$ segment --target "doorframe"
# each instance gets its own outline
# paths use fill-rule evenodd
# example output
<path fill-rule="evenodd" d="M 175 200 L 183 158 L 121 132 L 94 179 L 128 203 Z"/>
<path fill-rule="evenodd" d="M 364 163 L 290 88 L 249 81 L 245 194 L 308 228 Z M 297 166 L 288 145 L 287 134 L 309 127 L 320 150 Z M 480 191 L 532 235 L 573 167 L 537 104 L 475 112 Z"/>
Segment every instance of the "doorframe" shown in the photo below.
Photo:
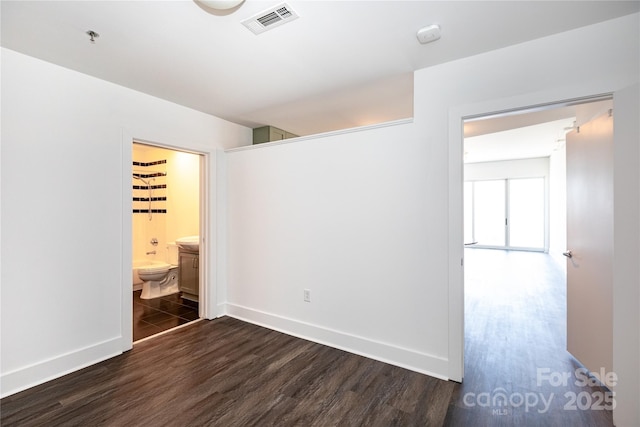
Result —
<path fill-rule="evenodd" d="M 133 304 L 131 279 L 132 271 L 132 241 L 133 235 L 131 172 L 133 143 L 139 143 L 166 149 L 186 152 L 200 155 L 200 210 L 199 214 L 200 240 L 201 244 L 200 255 L 201 264 L 205 268 L 200 268 L 199 275 L 200 286 L 199 307 L 200 318 L 212 319 L 218 316 L 217 307 L 218 294 L 217 289 L 217 275 L 214 268 L 219 253 L 217 249 L 217 229 L 219 225 L 216 220 L 217 192 L 218 185 L 216 172 L 218 149 L 209 147 L 202 147 L 188 142 L 173 144 L 156 142 L 150 139 L 136 137 L 129 131 L 123 128 L 122 135 L 121 152 L 122 178 L 121 182 L 122 202 L 121 266 L 121 347 L 123 352 L 130 350 L 133 346 Z"/>
<path fill-rule="evenodd" d="M 463 194 L 464 184 L 464 135 L 463 128 L 465 120 L 512 114 L 520 114 L 525 111 L 532 112 L 562 106 L 580 104 L 613 97 L 613 92 L 588 95 L 578 94 L 569 94 L 557 96 L 549 93 L 532 93 L 513 98 L 492 100 L 464 105 L 454 106 L 449 109 L 448 142 L 449 185 L 448 190 L 448 227 L 449 241 L 448 254 L 449 292 L 448 297 L 449 313 L 448 317 L 449 331 L 448 336 L 449 366 L 448 378 L 461 383 L 464 377 L 464 216 L 464 198 Z"/>

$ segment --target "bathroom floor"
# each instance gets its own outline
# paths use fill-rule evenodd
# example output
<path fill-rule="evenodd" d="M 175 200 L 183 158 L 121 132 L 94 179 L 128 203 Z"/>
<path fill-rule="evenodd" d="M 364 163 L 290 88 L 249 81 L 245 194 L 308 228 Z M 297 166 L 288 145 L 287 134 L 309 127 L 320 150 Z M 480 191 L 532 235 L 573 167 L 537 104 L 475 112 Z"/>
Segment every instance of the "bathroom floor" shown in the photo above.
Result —
<path fill-rule="evenodd" d="M 152 299 L 144 300 L 140 298 L 141 290 L 133 291 L 133 340 L 134 342 L 139 340 L 175 327 L 199 319 L 199 313 L 198 303 L 188 300 L 182 298 L 180 293 Z"/>

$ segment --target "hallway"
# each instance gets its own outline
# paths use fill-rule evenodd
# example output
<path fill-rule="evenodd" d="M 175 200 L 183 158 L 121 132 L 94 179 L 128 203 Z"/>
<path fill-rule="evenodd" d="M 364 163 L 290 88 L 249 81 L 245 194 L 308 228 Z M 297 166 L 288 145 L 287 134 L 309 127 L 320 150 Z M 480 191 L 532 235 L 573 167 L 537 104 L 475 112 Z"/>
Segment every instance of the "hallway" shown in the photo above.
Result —
<path fill-rule="evenodd" d="M 558 260 L 546 253 L 479 249 L 465 249 L 465 374 L 463 384 L 457 388 L 447 418 L 447 425 L 522 425 L 603 426 L 612 425 L 610 405 L 606 403 L 607 393 L 598 387 L 581 387 L 575 383 L 587 382 L 581 371 L 576 372 L 581 366 L 566 350 L 566 294 L 565 273 Z M 579 410 L 586 407 L 596 410 Z"/>

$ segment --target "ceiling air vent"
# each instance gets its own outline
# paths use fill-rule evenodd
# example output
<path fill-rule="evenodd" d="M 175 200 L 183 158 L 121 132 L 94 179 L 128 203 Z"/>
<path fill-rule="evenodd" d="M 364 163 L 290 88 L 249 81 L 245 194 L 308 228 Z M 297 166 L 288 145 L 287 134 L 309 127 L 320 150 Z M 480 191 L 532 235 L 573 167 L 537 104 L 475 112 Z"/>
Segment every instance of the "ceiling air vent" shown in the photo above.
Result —
<path fill-rule="evenodd" d="M 293 20 L 299 17 L 296 12 L 292 10 L 290 6 L 285 3 L 279 5 L 264 11 L 242 22 L 245 26 L 255 34 L 259 34 Z"/>

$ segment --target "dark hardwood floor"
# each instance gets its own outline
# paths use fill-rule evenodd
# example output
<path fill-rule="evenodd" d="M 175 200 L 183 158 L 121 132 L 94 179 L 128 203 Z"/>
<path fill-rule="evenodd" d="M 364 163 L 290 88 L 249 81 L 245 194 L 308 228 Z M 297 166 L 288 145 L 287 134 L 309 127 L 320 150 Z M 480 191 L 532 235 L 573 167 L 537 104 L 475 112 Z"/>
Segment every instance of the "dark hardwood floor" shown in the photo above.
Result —
<path fill-rule="evenodd" d="M 456 387 L 450 405 L 445 424 L 452 426 L 613 426 L 612 414 L 604 400 L 608 398 L 608 390 L 584 382 L 581 366 L 566 350 L 566 282 L 564 269 L 550 255 L 542 253 L 480 249 L 465 249 L 465 374 L 463 383 Z"/>
<path fill-rule="evenodd" d="M 280 426 L 375 425 L 442 425 L 454 387 L 453 383 L 432 378 L 226 317 L 212 321 L 202 321 L 137 344 L 130 352 L 2 400 L 2 426 Z"/>
<path fill-rule="evenodd" d="M 579 366 L 564 349 L 563 276 L 547 255 L 472 250 L 467 256 L 466 372 L 464 384 L 440 380 L 226 317 L 210 321 L 201 321 L 136 344 L 130 352 L 3 399 L 0 403 L 1 426 L 396 426 L 521 426 L 607 426 L 612 424 L 610 411 L 567 409 L 565 393 L 601 393 L 598 387 L 576 387 L 574 377 L 564 386 L 553 386 L 545 379 L 554 378 L 554 373 L 573 372 Z M 507 400 L 507 405 L 491 404 L 502 388 Z M 534 395 L 550 403 L 532 405 Z M 539 367 L 545 373 L 539 382 Z"/>

